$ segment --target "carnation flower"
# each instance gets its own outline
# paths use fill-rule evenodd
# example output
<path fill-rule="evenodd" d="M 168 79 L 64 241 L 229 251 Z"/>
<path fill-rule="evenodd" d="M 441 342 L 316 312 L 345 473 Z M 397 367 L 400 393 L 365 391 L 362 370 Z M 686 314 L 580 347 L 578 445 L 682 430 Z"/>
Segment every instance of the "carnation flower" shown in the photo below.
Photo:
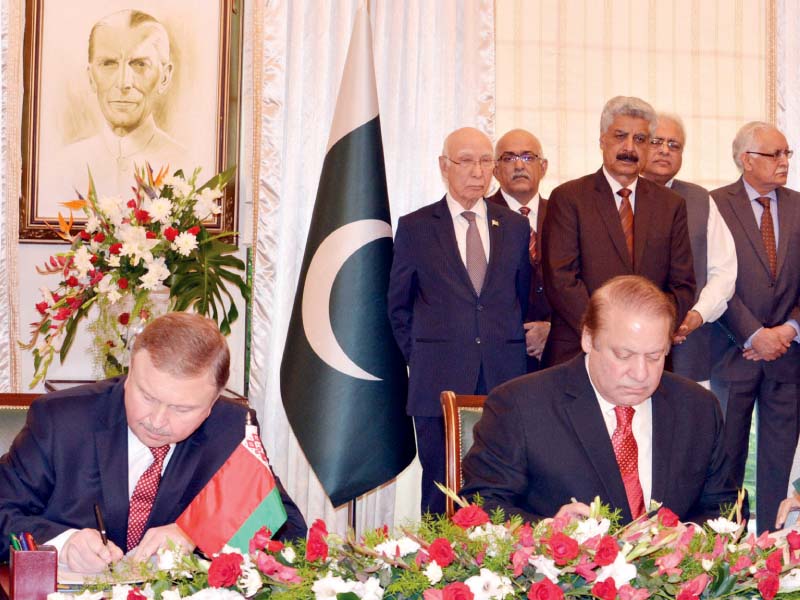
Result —
<path fill-rule="evenodd" d="M 425 577 L 426 575 L 432 586 L 440 582 L 443 576 L 443 571 L 441 567 L 436 562 L 432 561 L 428 563 L 428 565 L 424 571 Z"/>
<path fill-rule="evenodd" d="M 164 225 L 168 225 L 171 223 L 173 206 L 171 201 L 168 198 L 157 197 L 153 199 L 147 198 L 143 205 L 144 210 L 149 214 L 151 219 Z"/>
<path fill-rule="evenodd" d="M 80 246 L 73 255 L 74 260 L 73 263 L 78 273 L 78 277 L 82 278 L 86 277 L 88 271 L 93 268 L 93 264 L 91 260 L 92 255 L 86 246 Z"/>
<path fill-rule="evenodd" d="M 197 249 L 197 241 L 196 236 L 188 232 L 184 232 L 179 234 L 171 245 L 172 249 L 176 251 L 183 256 L 189 256 L 193 250 Z"/>

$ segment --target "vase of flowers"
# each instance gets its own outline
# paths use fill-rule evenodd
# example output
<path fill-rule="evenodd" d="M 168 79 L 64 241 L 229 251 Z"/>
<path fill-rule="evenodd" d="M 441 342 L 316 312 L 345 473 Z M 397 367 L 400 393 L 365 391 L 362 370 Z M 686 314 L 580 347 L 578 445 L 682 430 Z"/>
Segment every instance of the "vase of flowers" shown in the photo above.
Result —
<path fill-rule="evenodd" d="M 225 241 L 233 232 L 210 234 L 204 223 L 222 210 L 219 204 L 224 188 L 234 175 L 234 167 L 198 184 L 199 168 L 188 179 L 181 170 L 170 176 L 164 168 L 156 174 L 149 165 L 135 173 L 132 198 L 98 197 L 90 174 L 88 196 L 63 203 L 70 211 L 68 220 L 59 214 L 57 234 L 71 245 L 68 251 L 54 254 L 43 267 L 36 269 L 40 274 L 59 275 L 60 281 L 54 289 L 42 288 L 42 300 L 35 305 L 41 319 L 31 324 L 31 338 L 21 346 L 32 351 L 35 370 L 31 388 L 44 378 L 56 352 L 63 363 L 71 347 L 79 323 L 91 315 L 89 329 L 93 336 L 93 352 L 97 370 L 109 377 L 126 372 L 131 341 L 148 321 L 167 310 L 193 310 L 216 320 L 222 333 L 227 335 L 238 314 L 229 286 L 237 287 L 246 302 L 249 298 L 249 289 L 242 276 L 244 264 L 235 254 L 237 247 Z M 73 235 L 73 211 L 81 211 L 86 217 L 85 229 Z"/>

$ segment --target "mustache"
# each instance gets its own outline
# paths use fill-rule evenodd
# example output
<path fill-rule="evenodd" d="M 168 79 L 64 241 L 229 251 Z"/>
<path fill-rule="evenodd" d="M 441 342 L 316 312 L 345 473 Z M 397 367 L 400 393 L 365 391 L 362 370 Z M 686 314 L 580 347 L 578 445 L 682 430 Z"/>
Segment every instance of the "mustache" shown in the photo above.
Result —
<path fill-rule="evenodd" d="M 638 154 L 635 152 L 631 152 L 621 151 L 616 156 L 616 160 L 637 164 L 639 160 Z"/>
<path fill-rule="evenodd" d="M 155 428 L 148 422 L 143 421 L 139 424 L 149 433 L 155 435 L 164 436 L 168 434 L 168 430 L 164 429 Z"/>
<path fill-rule="evenodd" d="M 523 172 L 515 172 L 512 177 L 512 180 L 522 178 L 530 180 L 530 176 L 527 173 Z"/>

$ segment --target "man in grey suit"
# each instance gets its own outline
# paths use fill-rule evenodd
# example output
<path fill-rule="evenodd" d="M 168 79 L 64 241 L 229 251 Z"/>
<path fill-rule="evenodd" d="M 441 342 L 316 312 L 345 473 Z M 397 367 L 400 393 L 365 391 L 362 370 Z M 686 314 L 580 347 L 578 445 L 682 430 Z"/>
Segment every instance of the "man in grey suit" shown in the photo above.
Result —
<path fill-rule="evenodd" d="M 711 193 L 734 238 L 739 268 L 736 289 L 720 322 L 728 335 L 714 333 L 715 366 L 712 371 L 711 384 L 726 414 L 726 448 L 733 461 L 733 475 L 740 486 L 743 482 L 751 418 L 754 406 L 758 401 L 757 494 L 756 515 L 759 532 L 772 528 L 779 504 L 786 496 L 790 470 L 799 432 L 800 368 L 800 331 L 798 327 L 800 287 L 800 194 L 785 187 L 791 154 L 785 135 L 769 123 L 751 122 L 741 127 L 733 142 L 733 158 L 742 175 L 740 179 Z"/>
<path fill-rule="evenodd" d="M 734 242 L 729 230 L 706 189 L 698 185 L 675 179 L 681 167 L 686 135 L 680 116 L 658 113 L 655 133 L 650 140 L 649 158 L 642 171 L 643 176 L 675 191 L 686 200 L 688 226 L 697 288 L 694 304 L 677 330 L 671 355 L 673 372 L 698 382 L 708 388 L 712 366 L 711 351 L 711 339 L 713 324 L 725 311 L 735 288 L 737 267 Z"/>

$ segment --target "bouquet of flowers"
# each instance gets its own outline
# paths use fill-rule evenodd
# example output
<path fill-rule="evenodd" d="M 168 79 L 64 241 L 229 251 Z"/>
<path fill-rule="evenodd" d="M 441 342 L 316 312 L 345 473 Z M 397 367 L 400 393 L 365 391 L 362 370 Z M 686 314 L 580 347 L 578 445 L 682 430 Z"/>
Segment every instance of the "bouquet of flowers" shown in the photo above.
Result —
<path fill-rule="evenodd" d="M 619 525 L 619 515 L 595 500 L 588 518 L 565 516 L 527 524 L 517 517 L 507 519 L 499 509 L 490 516 L 478 505 L 463 505 L 450 520 L 428 518 L 391 536 L 385 526 L 358 539 L 330 534 L 320 519 L 312 525 L 307 540 L 287 545 L 272 540 L 264 528 L 255 535 L 246 553 L 227 548 L 209 560 L 162 550 L 159 565 L 144 576 L 145 585 L 117 588 L 115 598 L 272 598 L 286 600 L 381 600 L 385 598 L 435 600 L 561 600 L 566 597 L 607 600 L 750 598 L 800 597 L 800 533 L 746 535 L 744 524 L 735 520 L 735 506 L 728 517 L 715 519 L 704 526 L 682 522 L 667 508 L 654 510 L 624 527 Z"/>
<path fill-rule="evenodd" d="M 238 318 L 238 312 L 227 284 L 237 287 L 246 301 L 250 290 L 241 275 L 245 264 L 234 255 L 238 247 L 223 240 L 232 232 L 210 235 L 203 222 L 220 212 L 219 199 L 234 174 L 234 168 L 216 175 L 202 185 L 198 183 L 199 168 L 187 179 L 181 170 L 169 177 L 165 168 L 155 175 L 149 166 L 135 173 L 132 198 L 98 197 L 90 175 L 88 197 L 63 203 L 71 212 L 68 220 L 59 214 L 58 236 L 72 244 L 68 251 L 54 254 L 45 265 L 37 270 L 40 274 L 58 274 L 61 280 L 54 289 L 42 288 L 42 300 L 35 305 L 41 319 L 31 324 L 30 342 L 20 345 L 33 352 L 35 372 L 31 388 L 45 376 L 56 352 L 62 363 L 70 350 L 79 323 L 96 307 L 97 317 L 89 327 L 94 336 L 95 364 L 108 377 L 125 372 L 129 342 L 157 310 L 154 299 L 162 291 L 169 294 L 167 310 L 183 311 L 191 308 L 201 314 L 213 317 L 223 334 L 230 334 L 230 324 Z M 82 211 L 86 218 L 85 228 L 76 235 L 72 235 L 73 211 Z"/>

